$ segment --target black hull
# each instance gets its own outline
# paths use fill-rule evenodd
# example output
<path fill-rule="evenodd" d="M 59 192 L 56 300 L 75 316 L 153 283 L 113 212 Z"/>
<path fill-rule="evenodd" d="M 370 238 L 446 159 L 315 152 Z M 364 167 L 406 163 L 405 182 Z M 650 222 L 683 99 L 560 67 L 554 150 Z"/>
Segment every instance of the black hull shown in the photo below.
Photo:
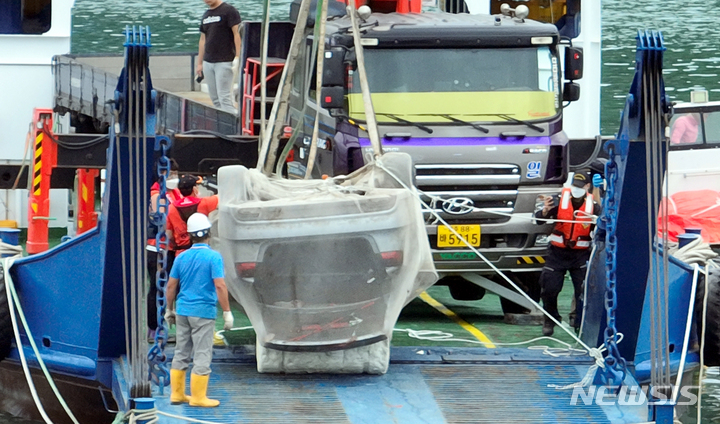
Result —
<path fill-rule="evenodd" d="M 105 407 L 103 397 L 111 410 L 116 410 L 117 406 L 109 389 L 96 382 L 61 375 L 53 374 L 55 384 L 71 410 L 81 424 L 111 424 L 116 414 L 108 412 Z M 21 418 L 43 421 L 34 402 L 22 369 L 19 363 L 6 360 L 0 363 L 0 410 Z M 47 414 L 55 424 L 73 424 L 56 398 L 49 384 L 40 370 L 31 368 L 31 372 L 37 392 Z"/>

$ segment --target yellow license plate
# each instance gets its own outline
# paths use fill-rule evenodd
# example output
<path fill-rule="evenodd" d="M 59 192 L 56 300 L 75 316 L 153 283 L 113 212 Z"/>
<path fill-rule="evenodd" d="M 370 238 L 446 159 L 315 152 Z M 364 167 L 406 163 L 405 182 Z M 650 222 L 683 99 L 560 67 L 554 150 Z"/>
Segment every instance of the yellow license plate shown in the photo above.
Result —
<path fill-rule="evenodd" d="M 445 226 L 438 226 L 437 231 L 437 247 L 467 247 L 464 241 L 456 236 L 450 229 Z M 472 247 L 480 247 L 480 240 L 481 232 L 480 225 L 452 225 L 453 229 L 468 242 Z"/>

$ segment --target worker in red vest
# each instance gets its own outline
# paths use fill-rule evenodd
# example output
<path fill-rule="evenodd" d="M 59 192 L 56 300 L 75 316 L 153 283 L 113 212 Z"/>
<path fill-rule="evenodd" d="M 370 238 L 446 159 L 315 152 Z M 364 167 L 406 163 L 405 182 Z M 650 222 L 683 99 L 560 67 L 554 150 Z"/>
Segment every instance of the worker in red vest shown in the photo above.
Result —
<path fill-rule="evenodd" d="M 550 236 L 547 257 L 540 277 L 541 295 L 544 309 L 557 320 L 561 321 L 557 303 L 558 296 L 563 286 L 565 275 L 569 271 L 573 283 L 576 307 L 580 313 L 576 314 L 581 317 L 583 284 L 591 251 L 593 228 L 594 230 L 593 218 L 599 215 L 600 207 L 589 192 L 592 179 L 589 169 L 575 172 L 570 186 L 563 189 L 559 199 L 559 204 L 554 205 L 555 201 L 551 195 L 544 199 L 543 209 L 536 213 L 536 218 L 556 219 L 555 228 Z M 553 335 L 555 323 L 546 316 L 543 327 L 543 335 L 548 336 Z M 577 330 L 580 326 L 581 319 L 575 319 L 572 324 Z"/>
<path fill-rule="evenodd" d="M 208 215 L 218 207 L 218 196 L 214 195 L 202 198 L 198 198 L 198 185 L 203 179 L 192 175 L 185 174 L 180 177 L 178 184 L 178 189 L 183 197 L 173 202 L 170 206 L 167 219 L 167 231 L 168 237 L 171 241 L 171 245 L 176 252 L 176 256 L 192 246 L 190 236 L 187 231 L 187 221 L 190 216 L 196 212 Z"/>

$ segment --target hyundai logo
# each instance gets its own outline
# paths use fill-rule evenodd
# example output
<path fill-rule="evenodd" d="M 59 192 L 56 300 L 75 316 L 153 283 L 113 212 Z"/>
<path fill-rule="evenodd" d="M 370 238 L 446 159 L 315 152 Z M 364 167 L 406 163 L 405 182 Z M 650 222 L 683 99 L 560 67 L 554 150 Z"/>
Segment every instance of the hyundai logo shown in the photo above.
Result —
<path fill-rule="evenodd" d="M 449 214 L 454 215 L 462 215 L 470 213 L 474 210 L 474 203 L 472 199 L 464 197 L 457 197 L 444 200 L 441 207 L 443 211 Z"/>

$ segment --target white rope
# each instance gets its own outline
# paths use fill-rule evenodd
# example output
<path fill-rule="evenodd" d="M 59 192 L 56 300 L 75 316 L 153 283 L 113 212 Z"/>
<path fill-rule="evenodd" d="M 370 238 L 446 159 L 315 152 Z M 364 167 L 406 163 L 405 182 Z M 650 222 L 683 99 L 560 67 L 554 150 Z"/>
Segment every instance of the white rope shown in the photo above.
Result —
<path fill-rule="evenodd" d="M 571 331 L 564 327 L 556 318 L 551 315 L 528 295 L 524 291 L 483 255 L 453 228 L 445 221 L 431 208 L 424 202 L 416 189 L 409 187 L 390 170 L 385 167 L 380 157 L 376 161 L 377 166 L 382 169 L 389 175 L 395 179 L 400 185 L 415 195 L 420 202 L 422 207 L 426 208 L 435 216 L 436 220 L 440 222 L 445 226 L 460 240 L 509 284 L 520 294 L 549 318 L 560 328 L 564 331 L 588 352 L 589 355 L 595 359 L 596 367 L 604 368 L 605 364 L 601 348 L 592 348 L 587 345 Z M 587 380 L 587 376 L 583 379 L 583 383 Z"/>
<path fill-rule="evenodd" d="M 696 291 L 699 273 L 699 265 L 694 264 L 693 280 L 692 283 L 690 296 L 684 337 L 683 342 L 683 346 L 673 394 L 673 403 L 676 403 L 679 390 L 684 371 L 689 339 L 692 327 L 694 306 L 695 302 Z"/>
<path fill-rule="evenodd" d="M 21 255 L 23 251 L 22 246 L 9 244 L 4 242 L 0 240 L 0 255 L 13 255 L 11 256 Z"/>
<path fill-rule="evenodd" d="M 599 217 L 581 210 L 574 211 L 574 217 L 584 216 L 592 221 L 568 220 L 545 218 L 541 218 L 533 216 L 528 216 L 497 211 L 490 209 L 477 208 L 473 206 L 467 206 L 462 209 L 468 213 L 473 212 L 480 212 L 507 217 L 523 219 L 535 222 L 540 222 L 553 223 L 557 222 L 586 224 L 589 222 L 596 224 Z M 419 189 L 416 189 L 417 192 L 431 200 L 430 204 L 434 205 L 437 203 L 444 203 L 447 201 L 441 197 L 429 194 Z M 429 211 L 434 212 L 433 207 L 427 207 Z M 432 214 L 437 218 L 439 218 L 436 213 Z"/>
<path fill-rule="evenodd" d="M 178 415 L 168 413 L 158 410 L 156 413 L 160 415 L 166 416 L 172 418 L 174 418 L 190 422 L 202 424 L 223 424 L 225 423 L 219 422 L 209 421 L 191 418 L 189 417 Z"/>
<path fill-rule="evenodd" d="M 18 325 L 15 315 L 15 308 L 13 304 L 16 305 L 18 314 L 36 358 L 50 386 L 58 401 L 74 424 L 79 424 L 69 407 L 60 393 L 40 354 L 31 332 L 15 289 L 9 270 L 16 258 L 3 258 L 3 270 L 10 315 L 18 353 L 20 357 L 23 370 L 33 399 L 44 421 L 49 424 L 53 424 L 46 413 L 37 393 L 25 356 Z"/>
<path fill-rule="evenodd" d="M 555 338 L 547 336 L 541 336 L 526 341 L 507 343 L 485 342 L 478 340 L 468 339 L 455 337 L 452 333 L 436 330 L 417 330 L 406 328 L 394 328 L 393 331 L 407 333 L 408 336 L 415 339 L 438 342 L 458 342 L 483 345 L 506 346 L 522 346 L 542 340 L 548 340 L 565 346 L 564 348 L 560 348 L 543 345 L 528 346 L 528 350 L 541 350 L 542 353 L 553 357 L 575 356 L 586 355 L 586 350 L 574 348 L 571 344 Z M 622 333 L 618 333 L 620 337 L 622 341 Z"/>
<path fill-rule="evenodd" d="M 719 255 L 713 251 L 707 243 L 704 243 L 701 237 L 697 237 L 685 246 L 677 250 L 669 249 L 669 253 L 676 258 L 688 264 L 696 264 L 705 265 L 711 259 L 715 258 Z"/>
<path fill-rule="evenodd" d="M 709 288 L 709 266 L 718 270 L 719 266 L 710 260 L 704 270 L 704 274 L 705 278 L 704 283 L 703 309 L 702 316 L 702 330 L 700 344 L 700 358 L 698 393 L 697 418 L 697 423 L 701 423 L 701 408 L 704 368 L 704 354 L 707 316 L 707 307 Z"/>

